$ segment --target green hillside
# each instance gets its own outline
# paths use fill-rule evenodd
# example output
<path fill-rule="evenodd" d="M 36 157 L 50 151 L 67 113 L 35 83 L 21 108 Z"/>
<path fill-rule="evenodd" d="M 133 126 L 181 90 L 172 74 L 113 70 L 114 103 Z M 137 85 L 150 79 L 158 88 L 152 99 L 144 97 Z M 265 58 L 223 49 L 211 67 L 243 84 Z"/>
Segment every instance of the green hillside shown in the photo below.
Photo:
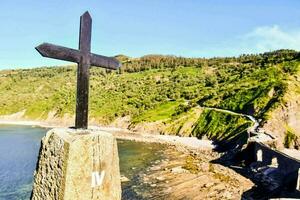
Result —
<path fill-rule="evenodd" d="M 220 108 L 242 113 L 247 113 L 266 120 L 268 112 L 280 104 L 284 103 L 282 97 L 286 91 L 286 83 L 299 69 L 299 53 L 291 50 L 281 50 L 273 52 L 255 55 L 243 55 L 239 57 L 205 59 L 201 58 L 186 58 L 170 56 L 152 55 L 136 58 L 131 58 L 121 55 L 116 57 L 123 62 L 123 67 L 117 72 L 106 71 L 99 68 L 92 68 L 90 75 L 90 117 L 95 119 L 100 124 L 108 124 L 121 117 L 131 116 L 131 128 L 140 123 L 153 122 L 161 122 L 164 126 L 162 133 L 185 135 L 194 135 L 200 137 L 206 136 L 217 140 L 230 139 L 235 135 L 243 133 L 251 123 L 242 117 L 233 116 L 215 111 L 196 111 L 199 107 L 211 107 Z M 74 115 L 75 103 L 76 66 L 67 67 L 46 67 L 33 69 L 13 70 L 0 71 L 0 115 L 6 115 L 25 110 L 25 117 L 32 119 L 46 119 L 50 111 L 54 112 L 56 117 L 62 117 L 67 113 Z M 188 129 L 184 124 L 190 121 Z"/>

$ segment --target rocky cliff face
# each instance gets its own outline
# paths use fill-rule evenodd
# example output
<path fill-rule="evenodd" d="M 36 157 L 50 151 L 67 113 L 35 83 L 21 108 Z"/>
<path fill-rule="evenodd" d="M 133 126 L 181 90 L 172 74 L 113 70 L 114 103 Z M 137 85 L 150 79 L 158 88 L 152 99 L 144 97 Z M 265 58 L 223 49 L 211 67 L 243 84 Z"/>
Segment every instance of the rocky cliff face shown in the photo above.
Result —
<path fill-rule="evenodd" d="M 283 98 L 283 102 L 275 109 L 268 113 L 268 117 L 267 121 L 263 124 L 263 128 L 277 138 L 278 142 L 277 143 L 279 149 L 284 147 L 289 148 L 300 148 L 300 73 L 298 72 L 297 74 L 289 78 L 288 82 L 287 91 Z"/>

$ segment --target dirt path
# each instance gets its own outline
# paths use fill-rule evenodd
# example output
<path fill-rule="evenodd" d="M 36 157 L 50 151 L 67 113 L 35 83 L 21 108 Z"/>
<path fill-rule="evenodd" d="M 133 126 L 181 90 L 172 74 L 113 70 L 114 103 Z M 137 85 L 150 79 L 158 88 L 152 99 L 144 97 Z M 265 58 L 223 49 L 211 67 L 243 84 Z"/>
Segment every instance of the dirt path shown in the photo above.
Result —
<path fill-rule="evenodd" d="M 207 107 L 198 107 L 203 108 L 209 110 L 213 110 L 221 112 L 228 113 L 234 115 L 242 116 L 247 118 L 253 122 L 253 124 L 252 126 L 248 128 L 249 138 L 252 137 L 254 137 L 250 139 L 260 142 L 269 142 L 274 141 L 275 138 L 269 133 L 260 127 L 259 120 L 258 120 L 253 116 L 241 113 L 239 113 L 229 110 L 217 108 Z M 253 136 L 250 136 L 251 135 Z"/>

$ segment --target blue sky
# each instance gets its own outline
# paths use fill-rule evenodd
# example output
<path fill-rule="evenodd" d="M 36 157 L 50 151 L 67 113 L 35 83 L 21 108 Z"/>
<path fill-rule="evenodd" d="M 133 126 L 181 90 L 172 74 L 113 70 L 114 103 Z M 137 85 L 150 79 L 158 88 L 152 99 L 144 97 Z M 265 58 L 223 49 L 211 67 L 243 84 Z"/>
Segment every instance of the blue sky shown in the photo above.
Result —
<path fill-rule="evenodd" d="M 256 53 L 283 48 L 300 50 L 300 0 L 248 0 L 213 0 L 209 1 L 199 0 L 111 0 L 63 0 L 42 1 L 38 0 L 14 0 L 0 2 L 0 19 L 1 23 L 0 36 L 0 69 L 34 67 L 56 65 L 66 65 L 66 62 L 41 57 L 33 48 L 44 41 L 74 48 L 78 47 L 79 16 L 88 10 L 93 18 L 92 52 L 109 56 L 120 54 L 136 57 L 148 54 L 165 54 L 192 57 L 235 56 L 244 53 Z"/>

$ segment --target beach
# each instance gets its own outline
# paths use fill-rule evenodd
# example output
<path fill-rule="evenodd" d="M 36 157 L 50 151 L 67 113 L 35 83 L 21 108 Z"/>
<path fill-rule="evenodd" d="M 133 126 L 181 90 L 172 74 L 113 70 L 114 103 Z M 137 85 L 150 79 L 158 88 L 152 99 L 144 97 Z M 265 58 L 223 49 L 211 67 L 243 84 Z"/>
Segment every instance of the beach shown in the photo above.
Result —
<path fill-rule="evenodd" d="M 203 140 L 198 139 L 195 137 L 183 137 L 171 135 L 166 135 L 154 134 L 135 132 L 127 129 L 110 126 L 92 125 L 88 129 L 95 130 L 100 130 L 109 132 L 114 135 L 118 139 L 130 140 L 133 141 L 142 142 L 159 143 L 169 145 L 175 145 L 178 149 L 185 148 L 191 150 L 214 150 L 215 146 L 212 141 L 203 139 Z M 46 128 L 53 128 L 62 127 L 65 125 L 60 123 L 55 124 L 44 121 L 31 120 L 17 119 L 8 119 L 0 118 L 0 124 L 15 125 L 21 125 L 34 126 Z"/>

